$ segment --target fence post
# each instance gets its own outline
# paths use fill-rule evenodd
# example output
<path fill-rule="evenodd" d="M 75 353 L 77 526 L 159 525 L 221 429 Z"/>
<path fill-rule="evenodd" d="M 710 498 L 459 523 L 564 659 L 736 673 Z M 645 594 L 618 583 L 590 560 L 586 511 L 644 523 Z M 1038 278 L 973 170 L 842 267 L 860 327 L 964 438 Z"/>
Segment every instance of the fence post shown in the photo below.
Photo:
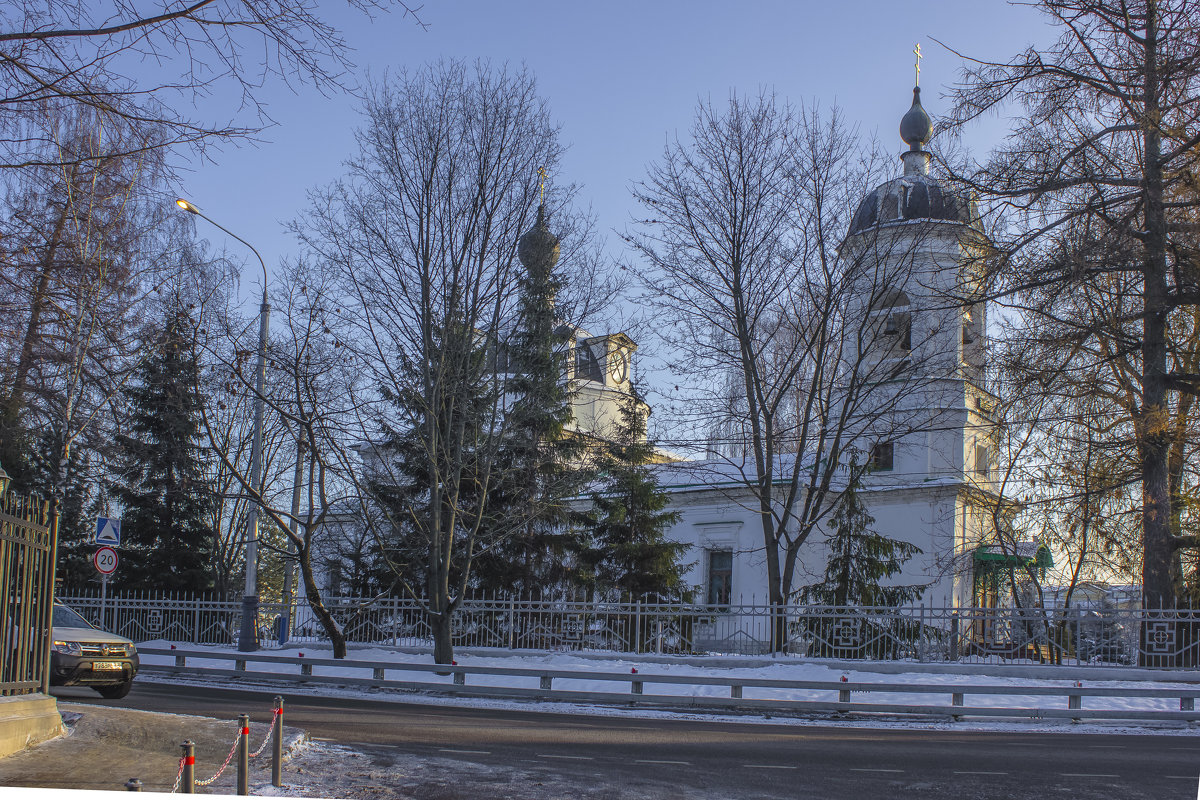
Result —
<path fill-rule="evenodd" d="M 180 787 L 180 792 L 191 794 L 195 794 L 195 760 L 194 749 L 195 745 L 192 741 L 188 740 L 180 744 L 183 752 L 183 763 L 182 781 Z"/>
<path fill-rule="evenodd" d="M 512 595 L 509 602 L 509 649 L 515 649 L 517 632 L 516 621 L 516 598 Z"/>
<path fill-rule="evenodd" d="M 926 662 L 925 641 L 925 605 L 921 602 L 920 609 L 920 617 L 918 633 L 918 658 L 919 662 Z"/>
<path fill-rule="evenodd" d="M 282 787 L 282 747 L 283 725 L 283 697 L 278 695 L 274 699 L 274 715 L 272 781 L 272 787 Z"/>
<path fill-rule="evenodd" d="M 635 625 L 634 636 L 634 653 L 642 653 L 641 629 L 642 623 L 642 603 L 640 599 L 636 603 Z"/>
<path fill-rule="evenodd" d="M 950 647 L 949 660 L 952 662 L 957 662 L 959 657 L 959 619 L 958 612 L 956 609 L 951 615 Z"/>
<path fill-rule="evenodd" d="M 201 614 L 199 597 L 196 597 L 193 602 L 194 609 L 193 620 L 193 631 L 192 644 L 200 644 L 200 618 Z"/>
<path fill-rule="evenodd" d="M 391 643 L 393 647 L 398 646 L 398 622 L 401 611 L 399 604 L 396 599 L 391 602 L 392 609 L 391 624 Z"/>

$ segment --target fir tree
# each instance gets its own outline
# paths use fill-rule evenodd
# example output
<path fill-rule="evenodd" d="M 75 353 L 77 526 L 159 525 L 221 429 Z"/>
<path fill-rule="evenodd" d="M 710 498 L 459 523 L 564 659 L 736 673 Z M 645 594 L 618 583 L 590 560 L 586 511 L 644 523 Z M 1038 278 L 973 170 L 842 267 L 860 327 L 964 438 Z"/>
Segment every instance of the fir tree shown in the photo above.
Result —
<path fill-rule="evenodd" d="M 444 518 L 455 517 L 457 531 L 475 529 L 479 513 L 487 513 L 493 501 L 492 492 L 487 499 L 480 496 L 478 454 L 470 447 L 431 446 L 429 442 L 478 441 L 492 417 L 495 400 L 495 384 L 485 375 L 486 348 L 479 346 L 473 331 L 456 324 L 441 327 L 432 338 L 436 363 L 442 364 L 440 405 L 434 405 L 410 392 L 401 395 L 382 385 L 381 396 L 398 410 L 406 427 L 382 425 L 384 436 L 380 452 L 386 454 L 389 463 L 381 476 L 368 484 L 372 502 L 387 513 L 371 525 L 376 532 L 373 556 L 375 567 L 366 578 L 386 591 L 427 597 L 436 594 L 431 581 L 438 580 L 433 560 L 432 548 L 437 547 L 435 510 Z M 476 553 L 454 551 L 445 565 L 448 585 L 458 585 Z M 457 492 L 443 492 L 441 509 L 433 509 L 429 486 L 458 474 Z"/>
<path fill-rule="evenodd" d="M 911 557 L 922 552 L 916 545 L 883 536 L 872 530 L 874 519 L 862 504 L 858 496 L 858 481 L 856 477 L 841 498 L 833 516 L 833 530 L 826 538 L 829 555 L 823 582 L 803 587 L 798 594 L 803 602 L 842 607 L 897 607 L 918 599 L 926 587 L 917 585 L 885 585 L 881 583 L 896 574 Z M 850 472 L 855 476 L 860 471 L 852 465 Z"/>
<path fill-rule="evenodd" d="M 685 566 L 678 561 L 688 548 L 687 544 L 668 541 L 664 531 L 679 520 L 679 512 L 665 511 L 670 498 L 660 487 L 651 466 L 655 451 L 654 445 L 647 439 L 645 406 L 636 389 L 632 389 L 620 405 L 620 422 L 613 438 L 601 447 L 598 462 L 600 477 L 592 493 L 591 531 L 588 546 L 580 555 L 580 564 L 586 572 L 591 586 L 602 592 L 614 591 L 658 601 L 678 600 L 687 594 L 683 578 Z"/>
<path fill-rule="evenodd" d="M 537 225 L 522 237 L 518 255 L 527 269 L 519 284 L 518 324 L 505 346 L 501 367 L 509 373 L 508 392 L 515 399 L 505 422 L 507 434 L 500 473 L 504 478 L 489 499 L 491 525 L 514 531 L 478 561 L 474 584 L 483 591 L 503 591 L 537 597 L 572 583 L 570 561 L 580 545 L 573 531 L 569 500 L 581 492 L 587 477 L 581 466 L 587 442 L 567 430 L 573 418 L 571 389 L 566 379 L 566 346 L 573 330 L 557 321 L 555 303 L 563 284 L 556 271 L 558 243 L 546 224 L 544 208 L 539 207 Z"/>
<path fill-rule="evenodd" d="M 92 543 L 96 515 L 86 513 L 94 508 L 87 478 L 87 458 L 80 455 L 82 448 L 69 448 L 65 464 L 61 456 L 64 450 L 63 436 L 60 430 L 53 428 L 43 432 L 31 460 L 28 481 L 30 488 L 45 497 L 60 495 L 57 555 L 57 579 L 68 589 L 81 589 L 98 576 L 90 560 L 95 549 Z"/>
<path fill-rule="evenodd" d="M 213 497 L 204 482 L 203 454 L 199 445 L 201 401 L 197 391 L 198 360 L 189 338 L 190 319 L 178 308 L 170 317 L 151 354 L 140 368 L 137 382 L 124 392 L 131 409 L 126 434 L 116 436 L 119 469 L 111 491 L 123 510 L 121 564 L 115 576 L 120 587 L 198 592 L 212 588 L 212 564 L 216 535 L 211 526 Z"/>

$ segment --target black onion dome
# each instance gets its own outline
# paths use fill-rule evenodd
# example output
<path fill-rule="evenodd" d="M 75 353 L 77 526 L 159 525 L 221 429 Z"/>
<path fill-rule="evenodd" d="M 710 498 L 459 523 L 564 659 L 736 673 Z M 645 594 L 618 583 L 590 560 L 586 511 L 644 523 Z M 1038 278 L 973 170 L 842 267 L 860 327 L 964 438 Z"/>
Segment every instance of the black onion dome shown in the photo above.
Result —
<path fill-rule="evenodd" d="M 932 120 L 921 104 L 920 99 L 920 87 L 914 87 L 913 94 L 913 103 L 909 110 L 902 118 L 900 125 L 900 133 L 902 140 L 914 150 L 919 150 L 931 140 L 933 133 L 933 127 Z"/>
<path fill-rule="evenodd" d="M 544 206 L 539 206 L 537 223 L 519 239 L 517 255 L 523 265 L 532 273 L 536 271 L 546 276 L 557 262 L 560 254 L 559 240 L 549 229 L 545 219 Z"/>
<path fill-rule="evenodd" d="M 913 174 L 891 180 L 868 193 L 859 206 L 851 223 L 848 235 L 854 235 L 874 226 L 917 220 L 925 220 L 957 223 L 974 227 L 981 230 L 978 212 L 975 202 L 954 192 L 929 175 Z"/>

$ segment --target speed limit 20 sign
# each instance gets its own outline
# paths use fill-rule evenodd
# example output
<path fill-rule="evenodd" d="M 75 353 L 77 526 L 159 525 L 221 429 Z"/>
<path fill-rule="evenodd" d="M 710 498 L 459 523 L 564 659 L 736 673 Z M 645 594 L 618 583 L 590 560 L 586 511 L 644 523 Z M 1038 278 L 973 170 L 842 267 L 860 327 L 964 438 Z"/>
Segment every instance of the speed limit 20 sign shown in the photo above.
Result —
<path fill-rule="evenodd" d="M 95 552 L 92 559 L 94 565 L 98 572 L 105 576 L 110 575 L 116 570 L 118 563 L 118 554 L 112 547 L 102 547 Z"/>

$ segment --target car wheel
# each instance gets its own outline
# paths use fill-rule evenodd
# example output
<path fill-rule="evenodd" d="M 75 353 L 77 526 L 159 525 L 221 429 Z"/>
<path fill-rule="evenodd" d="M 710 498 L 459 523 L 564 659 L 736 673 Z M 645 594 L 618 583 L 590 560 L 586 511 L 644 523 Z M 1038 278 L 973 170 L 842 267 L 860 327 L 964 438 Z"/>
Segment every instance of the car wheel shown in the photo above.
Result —
<path fill-rule="evenodd" d="M 132 686 L 132 679 L 123 683 L 106 686 L 99 686 L 93 687 L 104 699 L 120 699 L 125 697 L 130 693 Z"/>

